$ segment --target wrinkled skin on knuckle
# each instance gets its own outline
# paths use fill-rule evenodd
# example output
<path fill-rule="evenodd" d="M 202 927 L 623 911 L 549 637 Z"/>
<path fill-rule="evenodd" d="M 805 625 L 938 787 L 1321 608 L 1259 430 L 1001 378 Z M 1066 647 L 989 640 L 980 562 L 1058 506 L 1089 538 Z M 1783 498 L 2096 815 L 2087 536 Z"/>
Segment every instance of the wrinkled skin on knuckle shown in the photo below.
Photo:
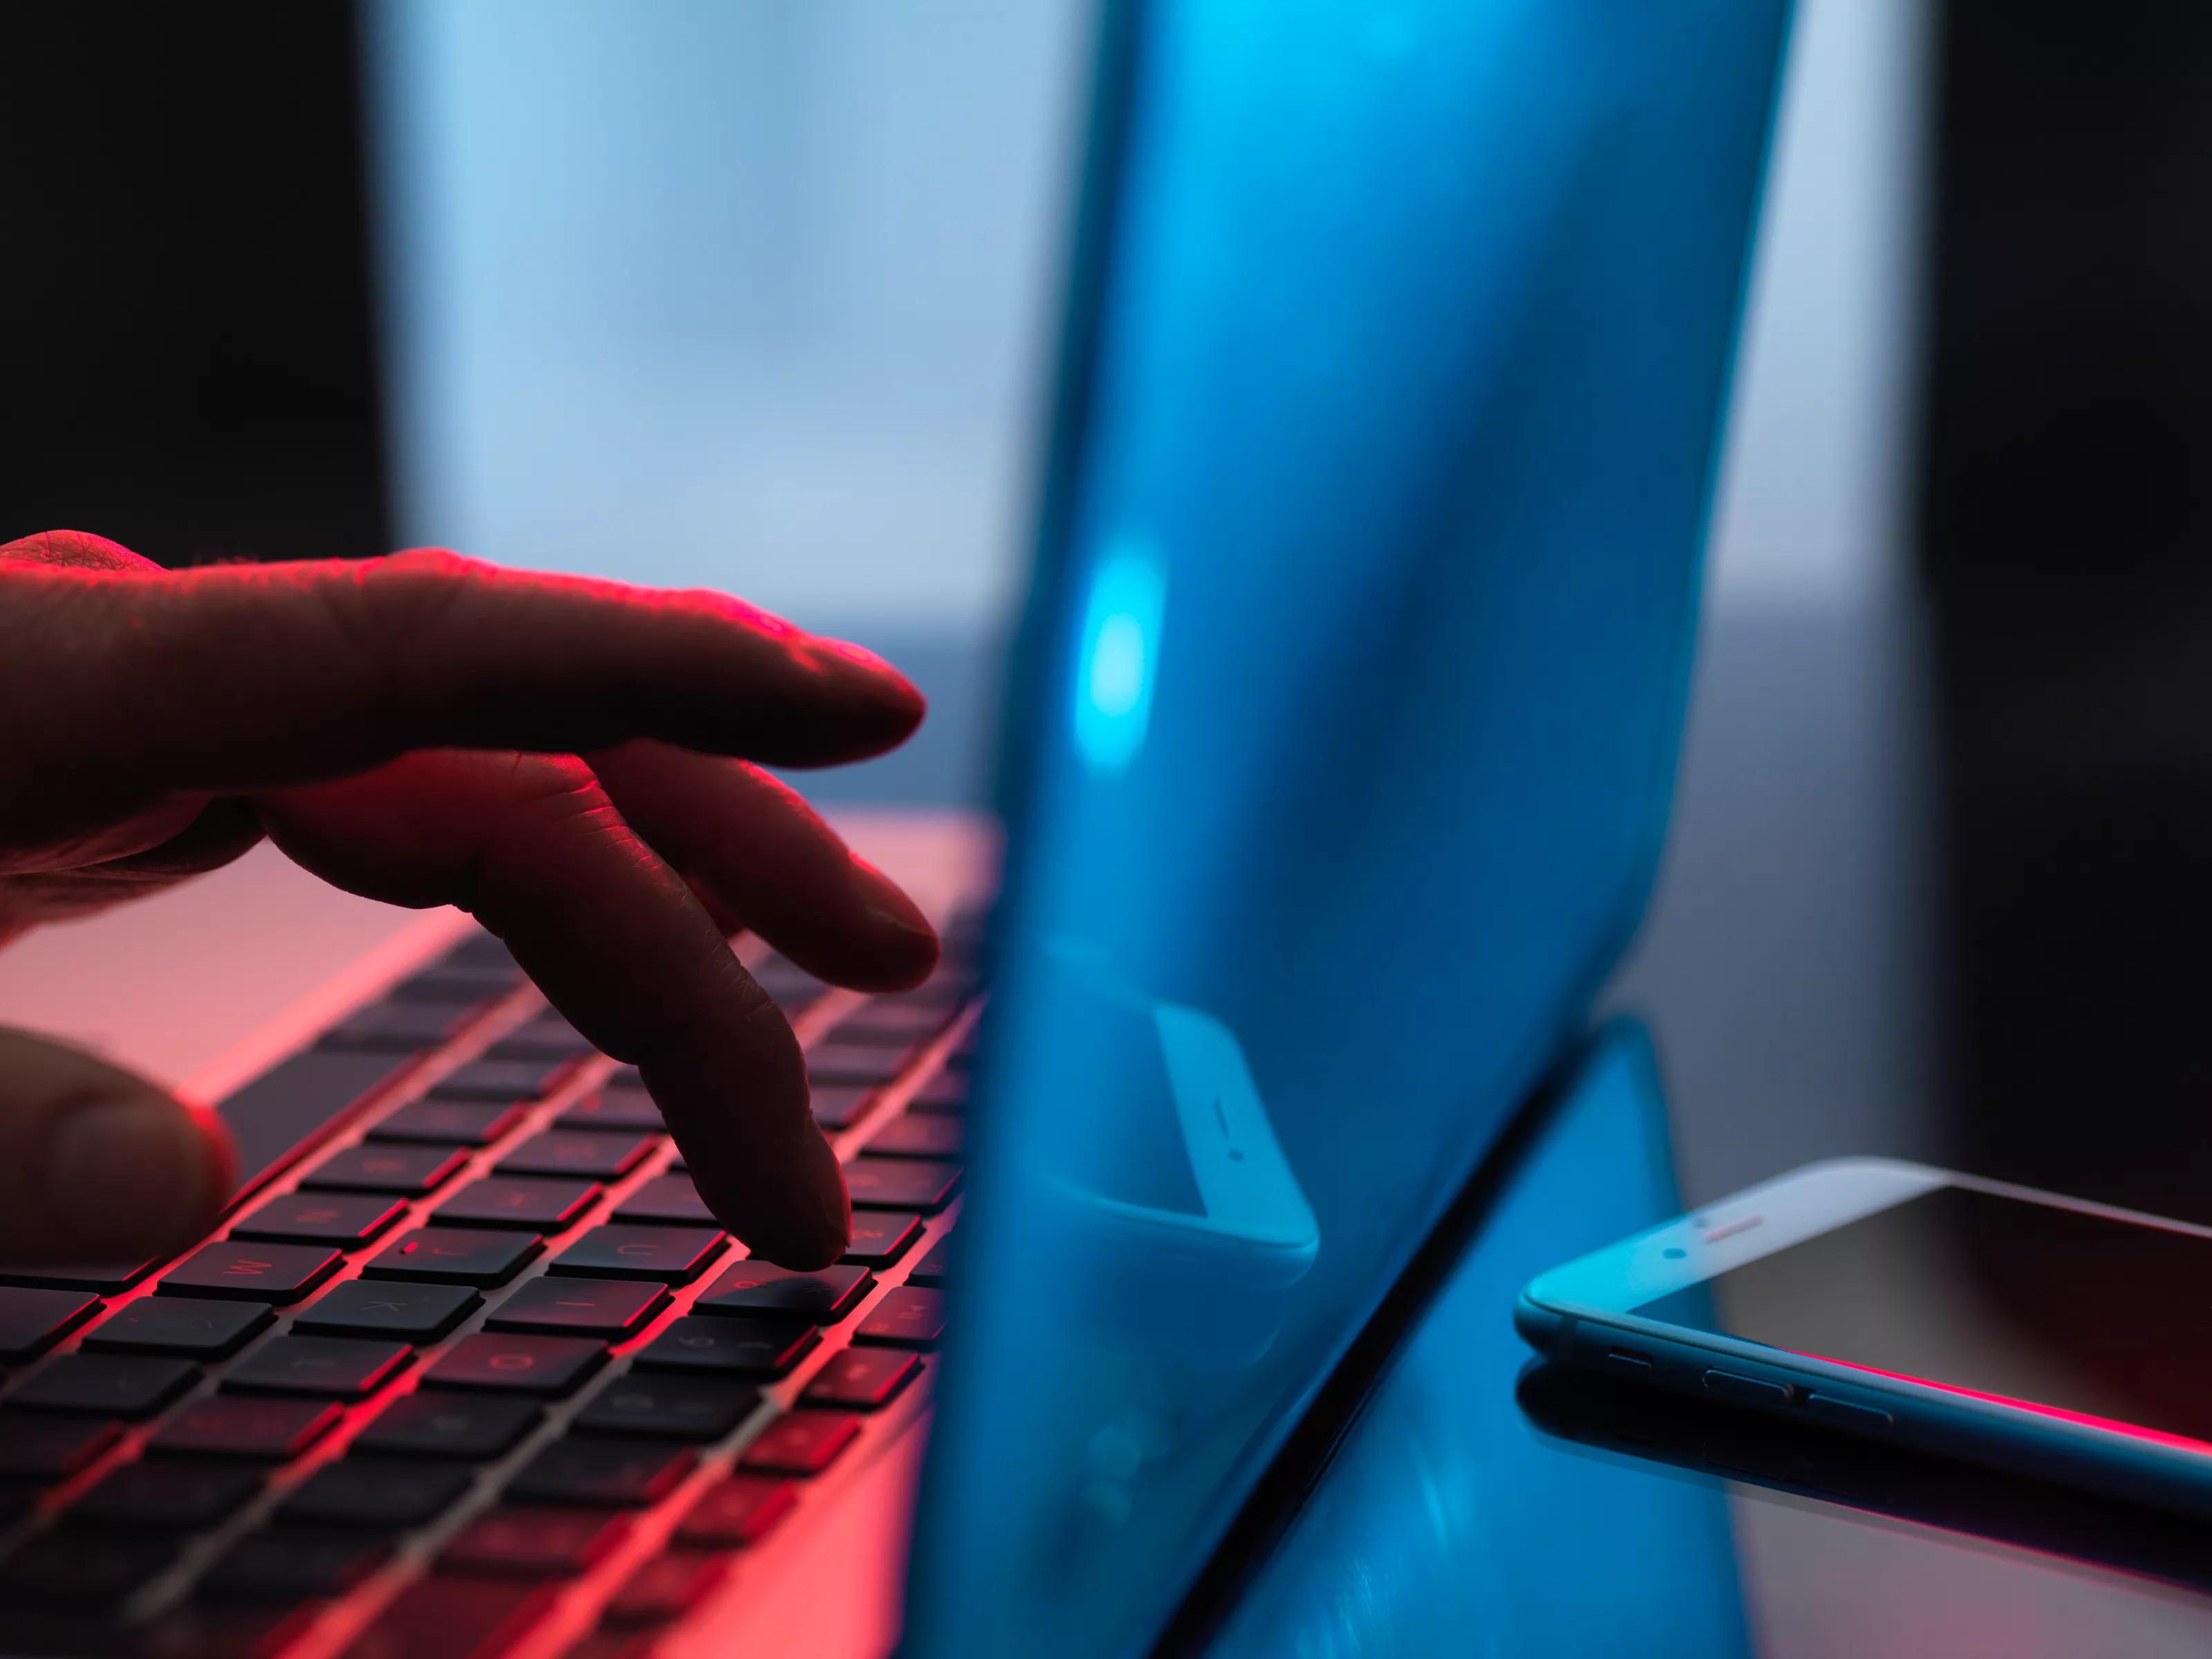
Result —
<path fill-rule="evenodd" d="M 170 588 L 169 577 L 153 562 L 108 539 L 81 532 L 49 530 L 0 547 L 0 728 L 16 738 L 0 748 L 0 938 L 43 922 L 82 915 L 228 863 L 259 840 L 258 824 L 240 804 L 212 802 L 204 793 L 161 790 L 142 781 L 129 763 L 130 734 L 141 696 L 132 664 L 143 647 L 145 609 Z"/>

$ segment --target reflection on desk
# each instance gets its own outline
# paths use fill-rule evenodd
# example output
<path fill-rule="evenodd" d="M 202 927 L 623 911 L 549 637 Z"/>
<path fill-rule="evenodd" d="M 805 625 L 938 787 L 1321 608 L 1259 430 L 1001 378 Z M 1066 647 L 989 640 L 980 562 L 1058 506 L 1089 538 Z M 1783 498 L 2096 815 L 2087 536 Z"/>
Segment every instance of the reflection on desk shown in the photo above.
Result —
<path fill-rule="evenodd" d="M 1514 1296 L 1534 1273 L 1679 1212 L 1668 1158 L 1669 1116 L 1641 1032 L 1616 1024 L 1586 1054 L 1577 1079 L 1537 1125 L 1468 1246 L 1351 1424 L 1307 1498 L 1213 1632 L 1207 1652 L 1222 1659 L 1274 1659 L 1274 1656 L 1638 1656 L 1639 1659 L 1862 1659 L 1871 1655 L 1967 1659 L 2106 1654 L 2147 1659 L 2212 1652 L 2212 1554 L 2167 1518 L 2034 1482 L 1706 1408 L 1692 1426 L 1662 1436 L 1662 1413 L 1698 1408 L 1698 1401 L 1597 1400 L 1572 1380 L 1536 1374 L 1510 1324 Z"/>

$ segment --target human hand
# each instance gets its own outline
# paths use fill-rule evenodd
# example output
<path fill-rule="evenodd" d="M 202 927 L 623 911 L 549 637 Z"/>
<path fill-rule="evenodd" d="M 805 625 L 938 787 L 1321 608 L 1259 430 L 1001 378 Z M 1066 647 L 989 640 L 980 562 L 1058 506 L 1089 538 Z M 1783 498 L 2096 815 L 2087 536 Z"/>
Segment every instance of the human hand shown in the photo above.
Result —
<path fill-rule="evenodd" d="M 602 1050 L 638 1066 L 711 1209 L 758 1255 L 794 1267 L 824 1267 L 843 1251 L 850 1220 L 840 1168 L 809 1113 L 803 1059 L 784 1018 L 726 948 L 726 935 L 748 928 L 825 980 L 866 989 L 898 989 L 927 977 L 938 951 L 928 922 L 892 882 L 853 855 L 794 793 L 748 762 L 802 767 L 850 762 L 896 746 L 921 719 L 922 699 L 896 672 L 859 648 L 811 635 L 727 597 L 511 573 L 431 550 L 374 560 L 165 571 L 100 538 L 56 532 L 0 546 L 0 938 L 160 887 L 235 859 L 265 833 L 294 860 L 343 889 L 402 906 L 459 905 L 501 937 L 555 1006 Z M 105 1063 L 20 1032 L 0 1031 L 0 1261 L 114 1260 L 173 1252 L 214 1224 L 232 1182 L 228 1146 L 213 1116 Z"/>

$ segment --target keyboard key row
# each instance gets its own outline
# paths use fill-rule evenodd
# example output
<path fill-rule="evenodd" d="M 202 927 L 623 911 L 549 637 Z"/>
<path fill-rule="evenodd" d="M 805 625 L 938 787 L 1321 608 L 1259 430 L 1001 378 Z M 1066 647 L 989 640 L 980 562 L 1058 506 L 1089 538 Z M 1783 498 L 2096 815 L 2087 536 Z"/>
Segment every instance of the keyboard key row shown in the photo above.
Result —
<path fill-rule="evenodd" d="M 641 1508 L 658 1503 L 672 1492 L 697 1464 L 697 1455 L 686 1445 L 573 1437 L 554 1442 L 536 1455 L 509 1481 L 503 1495 L 509 1502 L 611 1508 Z"/>
<path fill-rule="evenodd" d="M 8 1393 L 7 1405 L 53 1412 L 82 1413 L 137 1421 L 151 1417 L 178 1399 L 200 1379 L 199 1368 L 190 1360 L 143 1355 L 79 1352 L 52 1359 Z"/>
<path fill-rule="evenodd" d="M 873 1288 L 873 1275 L 864 1267 L 842 1264 L 811 1273 L 787 1269 L 765 1261 L 747 1259 L 729 1269 L 693 1303 L 697 1314 L 776 1315 L 824 1325 L 845 1318 Z"/>
<path fill-rule="evenodd" d="M 0 1286 L 0 1359 L 20 1360 L 43 1352 L 97 1312 L 102 1305 L 99 1297 L 74 1291 Z"/>
<path fill-rule="evenodd" d="M 502 1285 L 544 1252 L 544 1242 L 532 1233 L 428 1225 L 404 1236 L 365 1265 L 363 1274 L 372 1278 L 404 1278 L 479 1286 Z"/>
<path fill-rule="evenodd" d="M 488 1330 L 575 1334 L 616 1342 L 639 1333 L 667 1305 L 670 1298 L 662 1284 L 633 1280 L 542 1277 L 520 1286 L 495 1309 L 487 1322 Z"/>
<path fill-rule="evenodd" d="M 142 1352 L 207 1359 L 222 1358 L 235 1352 L 274 1322 L 274 1310 L 267 1303 L 165 1295 L 137 1298 L 115 1311 L 83 1337 L 82 1349 L 86 1352 Z"/>
<path fill-rule="evenodd" d="M 792 1370 L 821 1343 L 814 1326 L 787 1319 L 755 1319 L 733 1316 L 688 1316 L 674 1321 L 639 1352 L 635 1363 L 640 1368 L 718 1373 L 764 1378 L 780 1377 Z"/>
<path fill-rule="evenodd" d="M 367 1398 L 406 1368 L 412 1361 L 412 1350 L 406 1342 L 366 1340 L 323 1335 L 286 1334 L 258 1349 L 223 1378 L 222 1388 L 231 1391 L 301 1395 L 351 1401 Z"/>
<path fill-rule="evenodd" d="M 845 1164 L 846 1182 L 852 1203 L 857 1207 L 889 1207 L 933 1215 L 945 1208 L 958 1194 L 964 1173 L 960 1164 L 936 1160 L 869 1156 L 865 1152 Z"/>
<path fill-rule="evenodd" d="M 370 1141 L 340 1149 L 304 1175 L 300 1184 L 308 1189 L 346 1189 L 416 1197 L 425 1195 L 459 1173 L 469 1157 L 465 1149 L 434 1144 Z"/>
<path fill-rule="evenodd" d="M 963 1149 L 964 1126 L 961 1117 L 939 1114 L 907 1113 L 883 1123 L 866 1140 L 865 1151 L 871 1156 L 942 1159 L 957 1157 Z"/>
<path fill-rule="evenodd" d="M 577 1220 L 599 1197 L 602 1189 L 594 1181 L 514 1176 L 489 1176 L 463 1188 L 434 1211 L 435 1221 L 475 1226 L 520 1228 L 548 1233 L 562 1231 Z"/>
<path fill-rule="evenodd" d="M 418 1141 L 471 1146 L 485 1146 L 511 1132 L 527 1115 L 525 1106 L 512 1103 L 426 1098 L 405 1103 L 374 1124 L 367 1132 L 370 1140 Z"/>
<path fill-rule="evenodd" d="M 586 1571 L 618 1543 L 629 1523 L 623 1516 L 594 1509 L 495 1509 L 472 1519 L 439 1555 L 440 1570 L 453 1573 L 535 1579 L 570 1578 Z"/>
<path fill-rule="evenodd" d="M 272 1198 L 230 1228 L 230 1238 L 293 1243 L 324 1243 L 343 1249 L 358 1249 L 381 1235 L 407 1213 L 404 1200 L 378 1193 L 324 1192 L 303 1189 Z"/>

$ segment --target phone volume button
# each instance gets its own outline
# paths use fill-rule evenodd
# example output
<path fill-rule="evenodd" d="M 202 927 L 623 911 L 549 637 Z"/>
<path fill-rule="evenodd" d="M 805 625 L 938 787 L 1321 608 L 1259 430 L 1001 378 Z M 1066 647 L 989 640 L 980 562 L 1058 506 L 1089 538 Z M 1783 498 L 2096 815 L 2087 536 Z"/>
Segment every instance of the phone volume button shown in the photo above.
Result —
<path fill-rule="evenodd" d="M 1709 1369 L 1704 1374 L 1703 1383 L 1705 1392 L 1717 1397 L 1752 1405 L 1781 1407 L 1789 1404 L 1789 1389 L 1783 1385 L 1721 1370 Z"/>
<path fill-rule="evenodd" d="M 1870 1431 L 1887 1429 L 1894 1425 L 1893 1414 L 1887 1411 L 1814 1393 L 1808 1396 L 1804 1403 L 1811 1413 L 1841 1428 Z"/>

